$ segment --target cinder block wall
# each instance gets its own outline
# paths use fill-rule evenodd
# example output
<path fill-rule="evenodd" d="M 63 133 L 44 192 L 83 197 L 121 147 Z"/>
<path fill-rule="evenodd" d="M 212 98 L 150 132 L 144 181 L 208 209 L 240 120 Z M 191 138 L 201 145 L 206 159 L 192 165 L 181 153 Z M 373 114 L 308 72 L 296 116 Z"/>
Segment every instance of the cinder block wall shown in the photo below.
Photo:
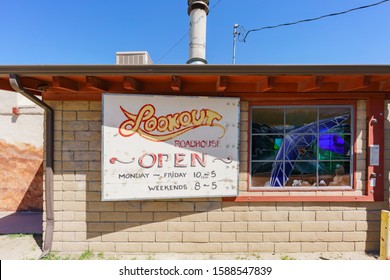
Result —
<path fill-rule="evenodd" d="M 53 251 L 68 253 L 76 253 L 88 250 L 99 252 L 131 254 L 176 253 L 212 253 L 311 252 L 366 251 L 379 250 L 380 214 L 382 208 L 388 207 L 389 195 L 389 168 L 386 168 L 386 202 L 367 203 L 293 202 L 267 202 L 243 203 L 225 202 L 218 198 L 210 199 L 185 199 L 181 200 L 106 202 L 101 202 L 101 102 L 75 101 L 53 101 L 48 102 L 55 110 L 55 180 L 54 193 L 55 221 Z M 246 132 L 241 134 L 240 190 L 245 192 L 248 167 L 247 161 L 248 147 Z M 243 133 L 248 130 L 248 103 L 242 102 L 241 129 Z M 358 160 L 365 161 L 364 134 L 357 135 L 358 141 L 357 146 L 363 156 Z M 386 110 L 386 139 L 390 139 L 389 110 Z M 390 145 L 386 144 L 386 164 L 390 161 Z M 357 106 L 364 110 L 365 102 L 359 102 Z M 358 125 L 366 125 L 358 118 Z M 361 181 L 366 176 L 359 176 Z"/>

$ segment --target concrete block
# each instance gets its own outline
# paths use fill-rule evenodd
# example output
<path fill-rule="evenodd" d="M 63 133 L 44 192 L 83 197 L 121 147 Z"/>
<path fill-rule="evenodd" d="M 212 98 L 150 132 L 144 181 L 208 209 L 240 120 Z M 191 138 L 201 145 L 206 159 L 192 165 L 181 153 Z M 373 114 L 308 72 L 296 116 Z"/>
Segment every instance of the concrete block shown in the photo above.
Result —
<path fill-rule="evenodd" d="M 230 243 L 232 244 L 224 243 L 222 245 L 222 252 L 225 253 L 240 253 L 247 252 L 248 248 L 248 244 L 246 243 L 241 243 L 235 242 L 237 243 Z"/>
<path fill-rule="evenodd" d="M 200 243 L 205 243 L 209 242 L 209 233 L 205 232 L 183 232 L 183 242 L 192 242 L 197 243 L 202 242 Z"/>
<path fill-rule="evenodd" d="M 142 252 L 147 253 L 168 253 L 169 251 L 169 243 L 143 243 L 142 246 Z M 184 245 L 183 246 L 184 248 Z"/>

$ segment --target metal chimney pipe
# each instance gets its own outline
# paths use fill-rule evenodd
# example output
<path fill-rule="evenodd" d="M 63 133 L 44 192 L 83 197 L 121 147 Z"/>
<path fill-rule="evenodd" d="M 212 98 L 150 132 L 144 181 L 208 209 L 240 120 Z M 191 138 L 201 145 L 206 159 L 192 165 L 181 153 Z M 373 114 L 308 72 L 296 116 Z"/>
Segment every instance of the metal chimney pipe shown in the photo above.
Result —
<path fill-rule="evenodd" d="M 186 64 L 208 64 L 205 57 L 206 49 L 206 18 L 209 12 L 209 0 L 188 0 L 188 13 L 190 17 L 190 24 L 189 55 L 189 59 Z"/>

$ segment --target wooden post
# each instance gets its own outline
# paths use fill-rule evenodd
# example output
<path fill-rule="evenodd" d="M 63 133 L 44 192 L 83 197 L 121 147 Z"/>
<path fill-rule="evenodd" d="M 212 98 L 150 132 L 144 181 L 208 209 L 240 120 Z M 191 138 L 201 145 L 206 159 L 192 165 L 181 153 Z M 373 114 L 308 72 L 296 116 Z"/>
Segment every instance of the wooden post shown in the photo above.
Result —
<path fill-rule="evenodd" d="M 383 260 L 390 260 L 390 211 L 384 210 L 382 210 L 381 215 L 381 224 L 380 245 L 380 259 Z"/>

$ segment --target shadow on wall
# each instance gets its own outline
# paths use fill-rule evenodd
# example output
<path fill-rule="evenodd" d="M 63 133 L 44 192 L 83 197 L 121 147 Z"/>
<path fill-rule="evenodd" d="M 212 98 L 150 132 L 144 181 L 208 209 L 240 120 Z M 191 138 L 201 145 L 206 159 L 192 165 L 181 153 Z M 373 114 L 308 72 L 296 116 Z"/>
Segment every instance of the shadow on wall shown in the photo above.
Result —
<path fill-rule="evenodd" d="M 220 198 L 213 198 L 211 202 L 206 199 L 187 199 L 182 201 L 181 199 L 166 200 L 102 201 L 101 198 L 101 172 L 97 170 L 94 172 L 86 172 L 85 176 L 86 184 L 86 239 L 90 241 L 94 239 L 104 241 L 110 240 L 112 235 L 122 235 L 116 237 L 118 242 L 139 242 L 162 241 L 165 237 L 167 242 L 174 241 L 169 239 L 170 237 L 159 236 L 155 237 L 155 232 L 194 232 L 201 229 L 195 229 L 196 226 L 206 226 L 203 222 L 207 222 L 208 218 L 208 212 L 219 213 L 224 205 Z"/>
<path fill-rule="evenodd" d="M 172 243 L 176 246 L 189 242 L 202 243 L 206 246 L 220 245 L 221 240 L 215 239 L 218 236 L 235 236 L 230 242 L 245 242 L 261 244 L 274 251 L 278 242 L 301 246 L 310 245 L 314 242 L 326 246 L 327 250 L 335 250 L 339 247 L 346 251 L 378 252 L 380 237 L 380 213 L 384 203 L 342 203 L 280 202 L 235 203 L 218 200 L 212 201 L 203 201 L 198 199 L 181 201 L 126 201 L 120 202 L 100 201 L 100 192 L 97 188 L 100 182 L 90 184 L 86 195 L 87 203 L 86 217 L 87 221 L 87 240 L 109 244 L 119 243 L 130 251 L 140 248 L 141 244 Z M 214 231 L 214 241 L 204 236 Z M 327 220 L 323 218 L 329 215 L 333 216 Z M 241 240 L 246 235 L 249 239 Z M 306 215 L 309 211 L 313 215 Z"/>
<path fill-rule="evenodd" d="M 0 215 L 0 234 L 20 234 L 18 233 L 27 234 L 43 234 L 42 225 L 42 212 L 2 212 Z"/>

